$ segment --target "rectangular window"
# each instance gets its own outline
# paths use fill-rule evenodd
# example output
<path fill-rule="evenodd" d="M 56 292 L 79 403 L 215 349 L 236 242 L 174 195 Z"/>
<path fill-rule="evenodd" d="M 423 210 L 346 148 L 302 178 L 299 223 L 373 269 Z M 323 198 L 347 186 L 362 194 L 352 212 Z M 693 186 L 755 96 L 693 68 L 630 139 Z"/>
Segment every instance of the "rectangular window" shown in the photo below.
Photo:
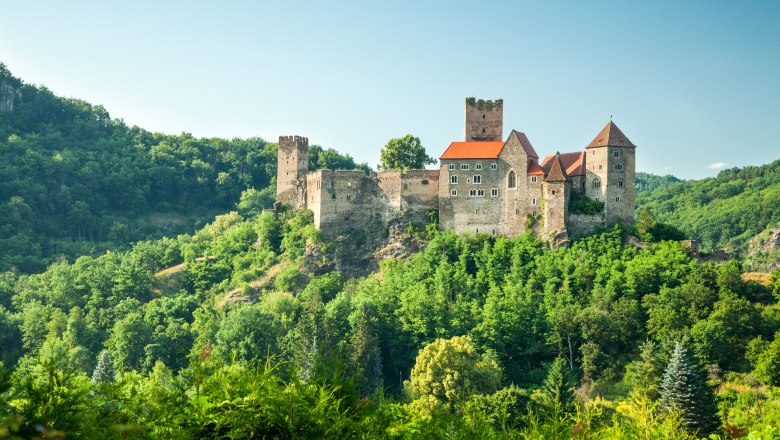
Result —
<path fill-rule="evenodd" d="M 620 202 L 620 197 L 616 197 L 615 201 L 618 202 Z"/>
<path fill-rule="evenodd" d="M 482 170 L 482 164 L 476 164 L 475 167 L 476 170 Z"/>
<path fill-rule="evenodd" d="M 463 170 L 469 170 L 469 164 L 461 164 L 461 165 L 460 169 Z"/>
<path fill-rule="evenodd" d="M 537 176 L 531 176 L 531 181 L 532 183 L 536 183 L 537 181 Z"/>
<path fill-rule="evenodd" d="M 619 188 L 623 188 L 624 184 L 624 181 L 623 180 L 619 180 L 618 182 L 618 186 Z"/>
<path fill-rule="evenodd" d="M 451 177 L 451 184 L 457 184 L 458 182 L 458 176 L 454 175 L 452 176 Z"/>
<path fill-rule="evenodd" d="M 536 205 L 537 204 L 537 200 L 538 199 L 534 198 L 532 200 L 532 205 Z"/>
<path fill-rule="evenodd" d="M 473 190 L 469 190 L 469 196 L 472 197 L 484 197 L 485 193 L 484 189 L 471 189 Z"/>
<path fill-rule="evenodd" d="M 455 170 L 455 164 L 449 164 L 448 166 L 448 170 L 452 171 Z"/>
<path fill-rule="evenodd" d="M 496 188 L 492 188 L 491 191 L 491 196 L 494 197 L 498 197 L 498 189 Z"/>
<path fill-rule="evenodd" d="M 614 153 L 614 157 L 619 157 L 619 151 L 615 151 Z"/>
<path fill-rule="evenodd" d="M 615 169 L 617 170 L 621 170 L 623 168 L 622 165 L 623 164 L 615 164 Z"/>
<path fill-rule="evenodd" d="M 473 183 L 476 184 L 480 184 L 481 182 L 481 176 L 479 175 L 474 175 L 473 178 Z"/>
<path fill-rule="evenodd" d="M 491 170 L 496 170 L 497 168 L 497 164 L 495 163 L 491 163 Z"/>
<path fill-rule="evenodd" d="M 451 195 L 452 197 L 456 197 L 457 195 L 457 190 L 451 190 Z"/>

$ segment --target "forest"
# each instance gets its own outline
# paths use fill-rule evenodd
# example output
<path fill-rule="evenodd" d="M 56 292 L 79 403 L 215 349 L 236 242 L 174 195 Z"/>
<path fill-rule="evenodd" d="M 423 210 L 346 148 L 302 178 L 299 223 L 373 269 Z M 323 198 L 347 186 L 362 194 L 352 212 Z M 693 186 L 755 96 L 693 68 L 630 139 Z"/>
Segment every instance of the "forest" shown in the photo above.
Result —
<path fill-rule="evenodd" d="M 573 242 L 569 248 L 550 249 L 531 234 L 510 238 L 439 231 L 433 215 L 429 224 L 393 226 L 375 238 L 353 232 L 339 236 L 320 236 L 308 210 L 269 210 L 275 196 L 276 144 L 259 139 L 206 139 L 150 133 L 109 117 L 105 109 L 74 99 L 59 98 L 43 87 L 23 84 L 0 65 L 0 92 L 13 94 L 14 109 L 0 111 L 1 199 L 5 213 L 0 222 L 0 439 L 313 438 L 689 439 L 698 438 L 780 439 L 780 270 L 752 279 L 741 259 L 709 259 L 707 253 L 729 246 L 743 250 L 751 237 L 778 223 L 780 163 L 725 171 L 711 179 L 684 182 L 671 176 L 638 175 L 637 226 L 614 226 Z M 311 146 L 310 168 L 370 169 L 333 149 Z M 683 237 L 699 239 L 704 250 L 700 256 Z"/>
<path fill-rule="evenodd" d="M 137 241 L 194 232 L 215 216 L 230 210 L 241 196 L 259 200 L 269 208 L 275 199 L 276 144 L 259 138 L 239 139 L 197 138 L 188 133 L 169 135 L 148 132 L 136 126 L 128 127 L 122 120 L 112 119 L 104 108 L 79 100 L 58 97 L 44 87 L 25 84 L 0 63 L 0 99 L 8 95 L 15 101 L 12 111 L 0 111 L 0 208 L 4 214 L 0 219 L 0 270 L 12 270 L 26 273 L 39 272 L 62 257 L 71 259 L 86 254 L 98 255 L 107 250 L 125 249 Z M 368 168 L 366 164 L 356 164 L 350 156 L 337 153 L 334 149 L 311 146 L 311 167 L 342 169 Z"/>

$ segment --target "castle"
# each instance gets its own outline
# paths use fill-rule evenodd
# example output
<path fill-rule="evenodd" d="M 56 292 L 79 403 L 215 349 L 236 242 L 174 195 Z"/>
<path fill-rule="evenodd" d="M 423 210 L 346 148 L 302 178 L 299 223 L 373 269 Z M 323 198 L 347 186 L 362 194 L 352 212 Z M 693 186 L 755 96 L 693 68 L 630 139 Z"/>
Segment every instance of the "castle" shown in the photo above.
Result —
<path fill-rule="evenodd" d="M 633 224 L 635 201 L 635 147 L 611 120 L 581 152 L 551 154 L 541 161 L 526 135 L 515 130 L 503 139 L 503 103 L 501 99 L 490 101 L 467 98 L 465 104 L 465 139 L 461 142 L 452 142 L 440 157 L 440 169 L 372 172 L 337 170 L 308 171 L 308 139 L 300 136 L 279 137 L 277 187 L 277 201 L 296 207 L 307 207 L 313 212 L 315 226 L 325 233 L 345 231 L 354 228 L 428 222 L 431 212 L 438 212 L 439 228 L 453 228 L 457 233 L 466 232 L 513 236 L 532 229 L 552 246 L 566 245 L 571 238 L 583 235 L 597 227 L 614 223 Z M 604 204 L 602 209 L 587 213 L 571 210 L 571 200 L 585 198 Z"/>

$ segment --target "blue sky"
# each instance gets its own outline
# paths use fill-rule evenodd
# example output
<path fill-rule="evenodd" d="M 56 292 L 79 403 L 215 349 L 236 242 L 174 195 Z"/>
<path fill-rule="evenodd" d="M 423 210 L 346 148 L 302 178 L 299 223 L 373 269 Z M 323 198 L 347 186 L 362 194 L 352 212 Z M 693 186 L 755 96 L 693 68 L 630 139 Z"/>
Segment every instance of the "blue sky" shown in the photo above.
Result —
<path fill-rule="evenodd" d="M 438 157 L 449 142 L 463 138 L 463 105 L 465 97 L 504 98 L 504 132 L 515 129 L 525 132 L 540 155 L 582 149 L 611 117 L 637 146 L 637 169 L 643 171 L 695 179 L 715 175 L 719 168 L 767 163 L 780 157 L 780 76 L 780 2 L 663 1 L 649 2 L 458 2 L 393 1 L 382 4 L 373 2 L 139 1 L 4 2 L 0 35 L 0 58 L 14 74 L 29 83 L 45 85 L 58 94 L 105 105 L 112 116 L 153 131 L 224 137 L 260 136 L 270 141 L 287 134 L 308 135 L 310 142 L 338 149 L 374 166 L 380 149 L 388 139 L 410 133 L 420 137 L 429 154 Z"/>

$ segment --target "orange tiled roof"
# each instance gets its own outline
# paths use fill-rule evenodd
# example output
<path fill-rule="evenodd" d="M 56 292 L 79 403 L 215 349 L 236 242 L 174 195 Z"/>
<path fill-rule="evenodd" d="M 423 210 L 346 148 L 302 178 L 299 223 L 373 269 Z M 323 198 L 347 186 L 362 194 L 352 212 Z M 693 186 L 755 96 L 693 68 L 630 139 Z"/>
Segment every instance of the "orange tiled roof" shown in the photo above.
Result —
<path fill-rule="evenodd" d="M 545 173 L 544 169 L 540 166 L 536 160 L 531 160 L 528 167 L 527 172 L 528 175 L 544 175 Z"/>
<path fill-rule="evenodd" d="M 622 132 L 611 120 L 591 142 L 586 148 L 590 148 L 610 146 L 626 147 L 637 148 Z"/>
<path fill-rule="evenodd" d="M 539 156 L 538 156 L 526 135 L 522 132 L 517 131 L 512 129 L 512 134 L 517 136 L 527 155 L 531 158 L 538 160 Z"/>
<path fill-rule="evenodd" d="M 504 145 L 504 142 L 452 142 L 445 152 L 441 155 L 440 159 L 490 159 L 497 158 Z"/>
<path fill-rule="evenodd" d="M 563 168 L 559 154 L 556 154 L 551 161 L 551 165 L 550 170 L 545 180 L 547 182 L 559 182 L 569 180 Z"/>
<path fill-rule="evenodd" d="M 573 153 L 563 153 L 559 155 L 561 161 L 564 169 L 565 169 L 567 176 L 584 176 L 586 173 L 586 157 L 585 152 L 575 152 Z M 547 155 L 543 161 L 541 166 L 547 171 L 549 172 L 551 164 L 551 161 L 556 155 Z"/>

